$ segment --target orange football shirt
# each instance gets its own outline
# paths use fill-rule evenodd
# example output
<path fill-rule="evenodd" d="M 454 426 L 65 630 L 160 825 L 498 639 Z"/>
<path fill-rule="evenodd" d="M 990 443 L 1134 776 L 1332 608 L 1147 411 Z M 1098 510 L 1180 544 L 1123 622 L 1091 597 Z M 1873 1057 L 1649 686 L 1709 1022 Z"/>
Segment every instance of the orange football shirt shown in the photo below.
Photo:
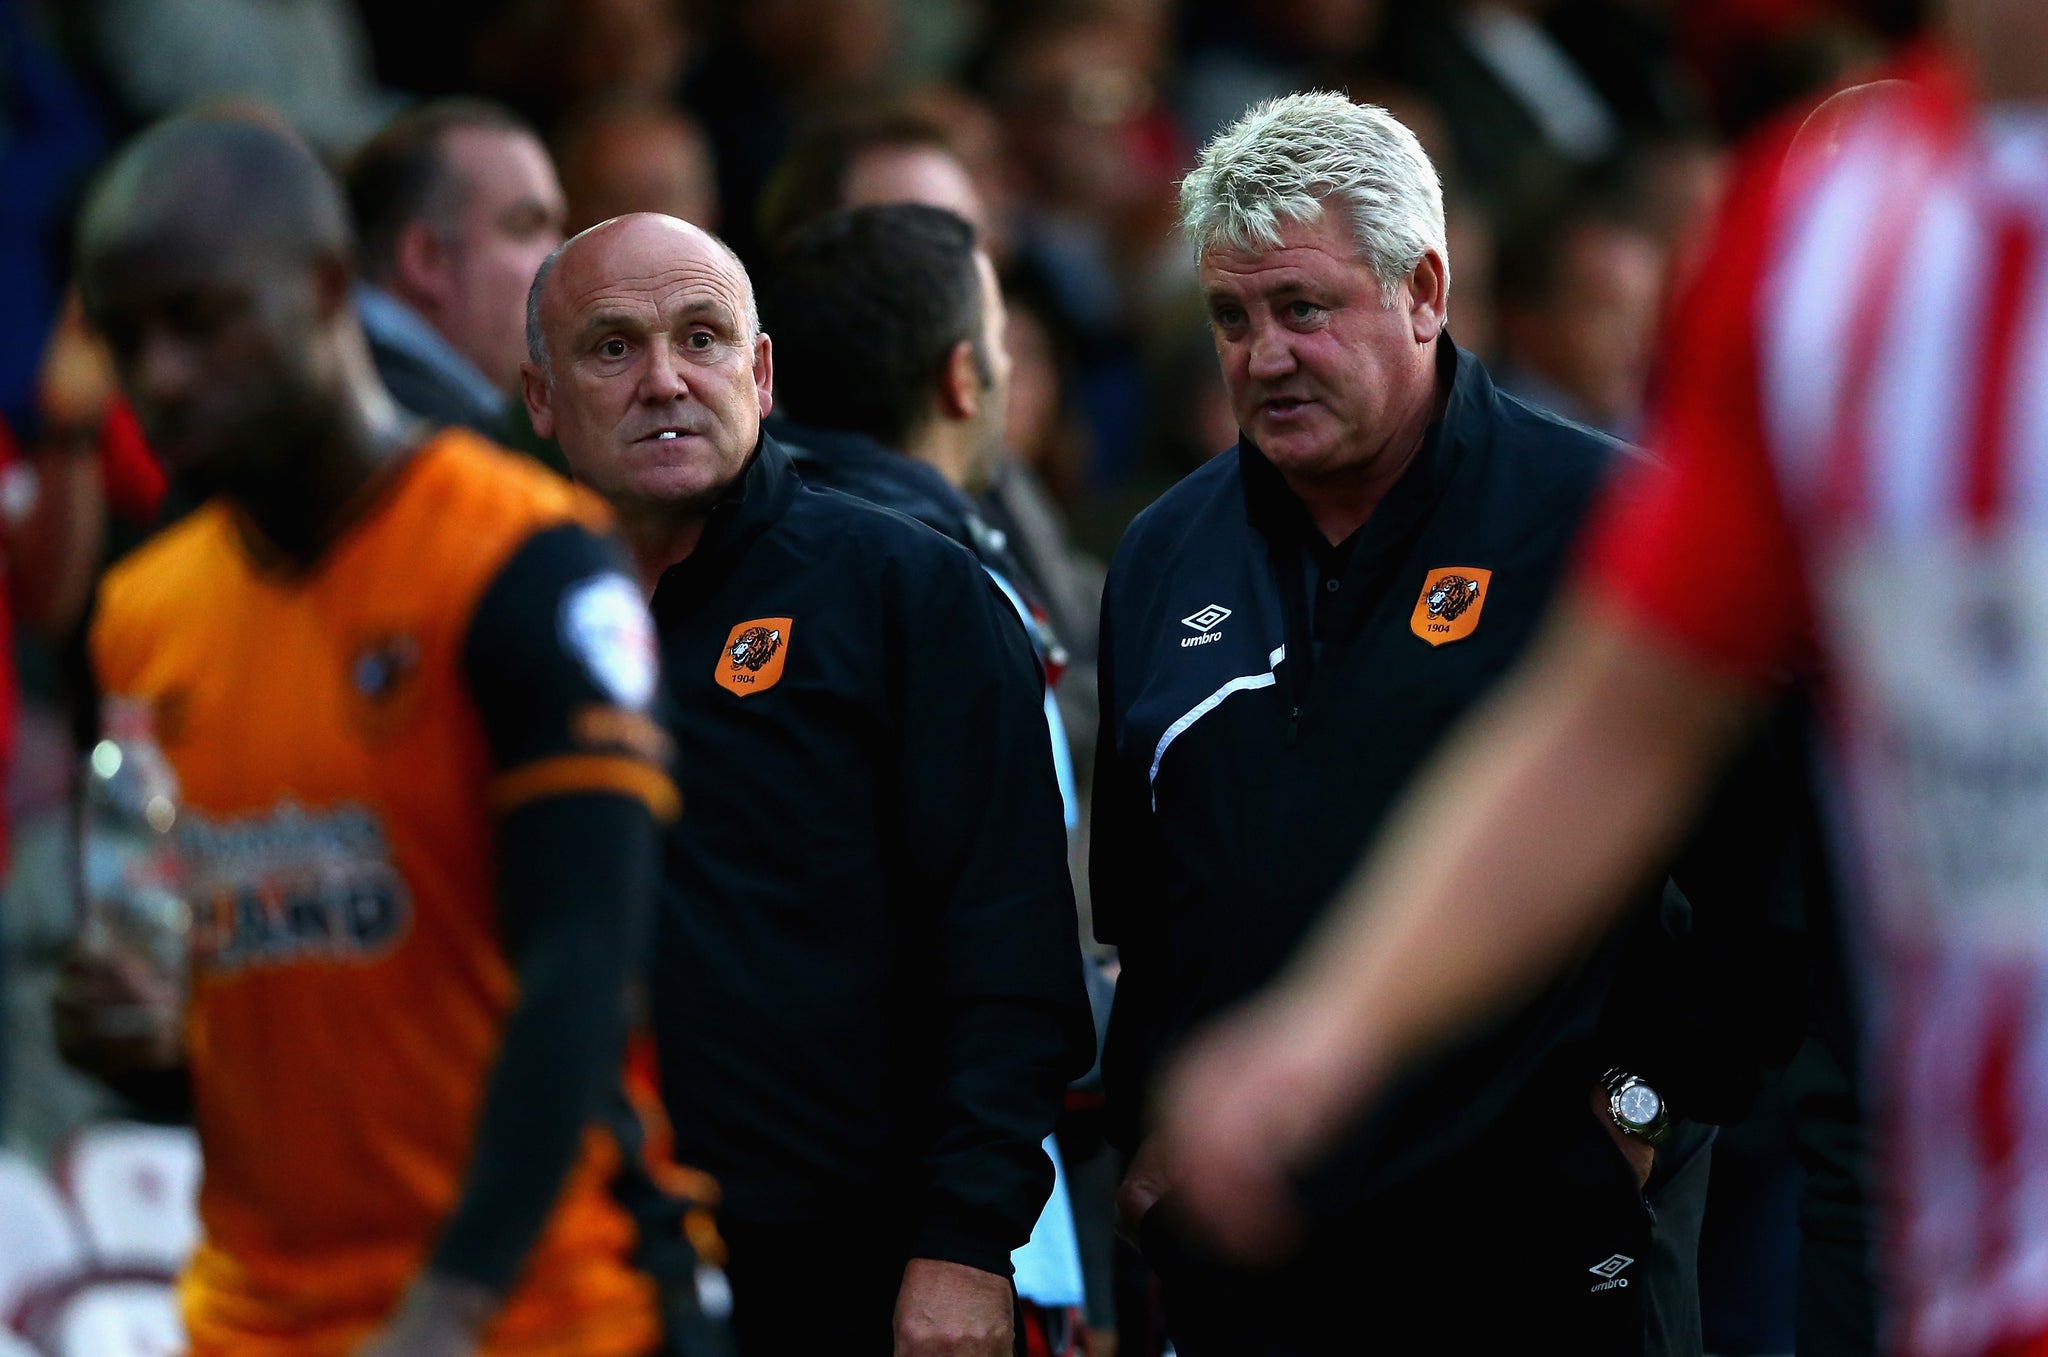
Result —
<path fill-rule="evenodd" d="M 194 865 L 195 947 L 187 1042 L 204 1162 L 203 1241 L 180 1286 L 194 1357 L 321 1357 L 349 1352 L 389 1317 L 460 1195 L 484 1090 L 518 986 L 499 939 L 492 830 L 499 811 L 538 796 L 593 789 L 622 790 L 672 814 L 675 792 L 658 763 L 618 742 L 494 769 L 461 658 L 472 612 L 500 569 L 534 533 L 572 523 L 603 528 L 604 508 L 584 492 L 465 433 L 448 430 L 418 451 L 315 567 L 292 575 L 258 563 L 234 510 L 216 499 L 145 547 L 106 578 L 91 643 L 101 690 L 153 703 L 159 739 L 182 784 L 180 836 Z M 596 1129 L 484 1345 L 492 1357 L 625 1357 L 650 1351 L 658 1337 L 651 1283 L 626 1264 L 634 1229 L 608 1192 L 617 1149 Z M 625 709 L 584 712 L 586 729 L 617 732 L 645 719 Z"/>

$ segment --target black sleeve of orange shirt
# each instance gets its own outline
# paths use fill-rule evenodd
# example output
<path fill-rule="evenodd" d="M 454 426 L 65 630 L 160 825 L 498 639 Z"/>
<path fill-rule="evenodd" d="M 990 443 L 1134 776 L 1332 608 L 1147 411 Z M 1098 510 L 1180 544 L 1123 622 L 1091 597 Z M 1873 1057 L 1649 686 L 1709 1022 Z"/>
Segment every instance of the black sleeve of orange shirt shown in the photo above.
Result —
<path fill-rule="evenodd" d="M 674 795 L 651 720 L 656 703 L 651 634 L 640 593 L 608 543 L 575 526 L 537 533 L 501 572 L 480 602 L 466 642 L 465 668 L 493 757 L 502 935 L 520 992 L 486 1088 L 465 1183 L 430 1261 L 430 1271 L 508 1290 L 545 1224 L 623 1066 L 626 982 L 636 939 L 645 929 L 657 871 L 656 818 L 673 813 Z"/>

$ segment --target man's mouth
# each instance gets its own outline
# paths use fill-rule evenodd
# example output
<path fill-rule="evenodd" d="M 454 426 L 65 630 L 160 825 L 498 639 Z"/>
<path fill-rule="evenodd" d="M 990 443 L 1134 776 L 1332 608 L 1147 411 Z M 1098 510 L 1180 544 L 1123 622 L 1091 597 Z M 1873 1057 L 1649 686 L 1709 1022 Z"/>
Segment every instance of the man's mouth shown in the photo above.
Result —
<path fill-rule="evenodd" d="M 1261 403 L 1261 412 L 1269 417 L 1286 418 L 1298 413 L 1314 402 L 1306 398 L 1272 398 Z"/>

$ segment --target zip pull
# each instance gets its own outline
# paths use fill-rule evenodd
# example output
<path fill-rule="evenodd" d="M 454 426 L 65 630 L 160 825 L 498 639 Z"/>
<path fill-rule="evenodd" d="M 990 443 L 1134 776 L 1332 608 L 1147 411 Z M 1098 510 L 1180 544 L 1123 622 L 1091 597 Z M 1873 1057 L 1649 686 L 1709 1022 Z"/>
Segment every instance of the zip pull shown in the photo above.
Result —
<path fill-rule="evenodd" d="M 1298 742 L 1298 732 L 1302 710 L 1299 705 L 1292 705 L 1290 709 L 1287 731 L 1286 743 L 1289 748 L 1294 747 Z"/>

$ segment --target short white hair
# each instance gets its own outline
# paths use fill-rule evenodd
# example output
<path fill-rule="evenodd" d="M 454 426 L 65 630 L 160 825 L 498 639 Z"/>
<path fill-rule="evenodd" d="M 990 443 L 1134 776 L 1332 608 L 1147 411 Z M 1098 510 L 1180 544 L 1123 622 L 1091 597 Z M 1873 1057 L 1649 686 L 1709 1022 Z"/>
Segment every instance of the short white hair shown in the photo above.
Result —
<path fill-rule="evenodd" d="M 1282 96 L 1256 105 L 1206 143 L 1180 190 L 1181 224 L 1198 261 L 1219 244 L 1246 251 L 1278 248 L 1282 223 L 1308 224 L 1320 221 L 1331 200 L 1340 205 L 1350 220 L 1358 256 L 1372 268 L 1388 301 L 1431 249 L 1448 263 L 1441 181 L 1414 133 L 1382 107 L 1355 103 L 1340 94 L 1318 91 Z"/>

